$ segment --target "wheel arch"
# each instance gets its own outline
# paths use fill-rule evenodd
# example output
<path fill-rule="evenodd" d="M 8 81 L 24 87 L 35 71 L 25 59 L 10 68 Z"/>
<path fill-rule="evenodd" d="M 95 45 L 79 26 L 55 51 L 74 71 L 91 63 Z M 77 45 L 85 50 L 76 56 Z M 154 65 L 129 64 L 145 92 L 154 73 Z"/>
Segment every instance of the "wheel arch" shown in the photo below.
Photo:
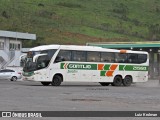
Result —
<path fill-rule="evenodd" d="M 114 76 L 113 79 L 117 76 L 120 76 L 123 80 L 123 76 L 120 74 L 118 74 Z"/>
<path fill-rule="evenodd" d="M 124 79 L 126 77 L 131 77 L 133 83 L 133 79 L 132 75 L 125 75 Z"/>
<path fill-rule="evenodd" d="M 57 73 L 53 75 L 52 79 L 57 75 L 61 77 L 62 79 L 62 83 L 64 79 L 64 78 L 62 74 L 63 73 Z"/>

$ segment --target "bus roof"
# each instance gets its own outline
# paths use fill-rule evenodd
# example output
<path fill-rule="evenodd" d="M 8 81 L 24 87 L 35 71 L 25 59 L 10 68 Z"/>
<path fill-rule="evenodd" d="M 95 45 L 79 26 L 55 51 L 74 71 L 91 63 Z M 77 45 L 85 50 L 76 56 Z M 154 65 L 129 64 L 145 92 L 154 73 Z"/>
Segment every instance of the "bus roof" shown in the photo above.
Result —
<path fill-rule="evenodd" d="M 106 52 L 104 51 L 113 52 L 120 52 L 121 54 L 121 52 L 125 53 L 123 52 L 130 53 L 135 53 L 144 54 L 148 54 L 147 52 L 143 51 L 139 51 L 125 50 L 110 49 L 94 46 L 87 46 L 73 45 L 41 45 L 43 46 L 38 46 L 30 49 L 30 51 L 40 51 L 52 49 L 57 49 L 61 48 L 59 49 L 72 50 L 79 50 L 94 51 L 100 51 L 104 52 L 102 51 Z"/>
<path fill-rule="evenodd" d="M 41 51 L 51 49 L 57 49 L 61 46 L 59 45 L 41 45 L 43 46 L 38 46 L 30 49 L 29 51 Z"/>

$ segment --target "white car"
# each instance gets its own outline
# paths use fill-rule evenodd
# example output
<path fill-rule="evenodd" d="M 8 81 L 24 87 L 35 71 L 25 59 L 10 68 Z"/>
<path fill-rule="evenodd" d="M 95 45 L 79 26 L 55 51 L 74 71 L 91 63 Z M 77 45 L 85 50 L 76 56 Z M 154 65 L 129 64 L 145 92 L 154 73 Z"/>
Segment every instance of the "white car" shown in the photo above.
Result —
<path fill-rule="evenodd" d="M 21 79 L 22 77 L 21 73 L 17 72 L 13 70 L 7 69 L 2 69 L 4 70 L 0 70 L 0 79 L 8 79 L 12 81 L 16 81 L 17 79 Z"/>

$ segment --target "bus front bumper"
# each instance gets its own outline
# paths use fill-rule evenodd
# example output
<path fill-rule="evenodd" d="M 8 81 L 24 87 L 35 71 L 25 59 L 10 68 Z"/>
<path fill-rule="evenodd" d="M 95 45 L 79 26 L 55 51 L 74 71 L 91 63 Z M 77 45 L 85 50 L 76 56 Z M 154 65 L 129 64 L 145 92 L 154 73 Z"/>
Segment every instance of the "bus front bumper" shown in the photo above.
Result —
<path fill-rule="evenodd" d="M 35 81 L 35 76 L 34 72 L 23 72 L 23 80 L 26 81 L 26 80 L 29 81 Z"/>
<path fill-rule="evenodd" d="M 35 81 L 35 80 L 34 76 L 29 76 L 31 77 L 25 76 L 23 76 L 23 80 L 26 81 Z"/>

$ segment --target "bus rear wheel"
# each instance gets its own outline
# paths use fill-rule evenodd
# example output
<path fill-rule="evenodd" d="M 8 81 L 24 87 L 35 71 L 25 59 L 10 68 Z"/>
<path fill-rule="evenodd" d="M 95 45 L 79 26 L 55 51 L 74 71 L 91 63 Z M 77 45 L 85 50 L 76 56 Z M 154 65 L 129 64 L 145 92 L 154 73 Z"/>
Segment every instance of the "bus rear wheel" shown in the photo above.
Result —
<path fill-rule="evenodd" d="M 51 83 L 49 82 L 41 82 L 42 85 L 47 86 Z"/>
<path fill-rule="evenodd" d="M 100 81 L 101 86 L 109 86 L 110 84 L 111 83 L 101 82 Z"/>
<path fill-rule="evenodd" d="M 126 86 L 130 86 L 132 83 L 132 77 L 130 76 L 125 76 L 125 77 L 123 81 L 123 85 Z"/>
<path fill-rule="evenodd" d="M 120 76 L 116 76 L 115 75 L 114 80 L 112 84 L 112 86 L 121 86 L 122 82 L 122 77 Z"/>
<path fill-rule="evenodd" d="M 55 75 L 53 78 L 52 83 L 51 81 L 52 86 L 60 86 L 62 81 L 62 77 L 58 75 Z"/>

